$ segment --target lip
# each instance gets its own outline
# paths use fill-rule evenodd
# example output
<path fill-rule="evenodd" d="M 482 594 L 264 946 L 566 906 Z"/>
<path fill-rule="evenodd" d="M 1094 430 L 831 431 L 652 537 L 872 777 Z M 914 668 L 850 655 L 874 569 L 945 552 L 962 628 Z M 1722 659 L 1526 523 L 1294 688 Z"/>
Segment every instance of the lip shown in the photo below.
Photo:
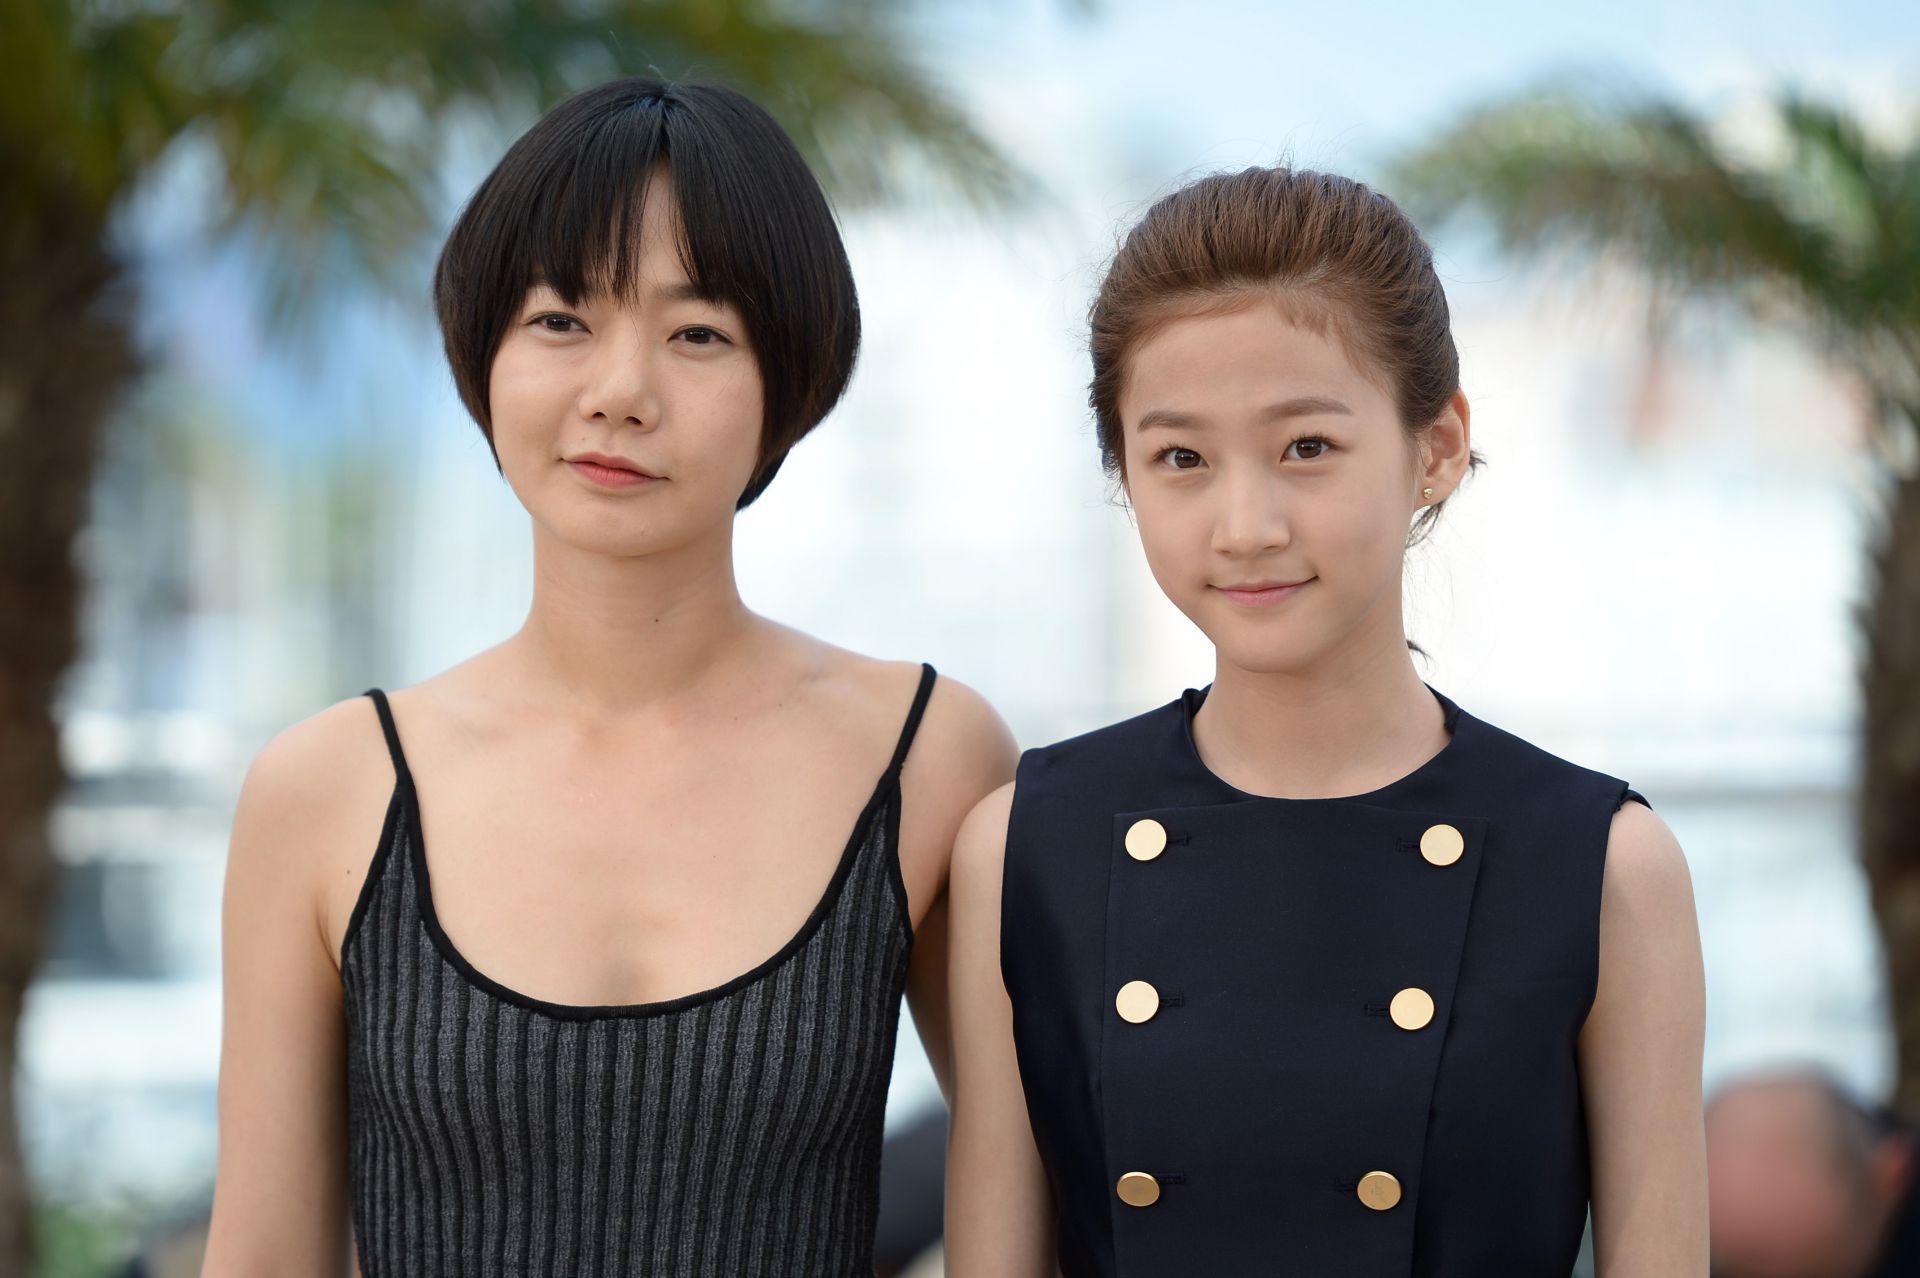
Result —
<path fill-rule="evenodd" d="M 1262 607 L 1276 604 L 1292 597 L 1318 578 L 1309 578 L 1291 583 L 1275 582 L 1252 582 L 1214 588 L 1234 602 L 1247 607 Z"/>
<path fill-rule="evenodd" d="M 657 482 L 661 478 L 626 458 L 593 452 L 584 452 L 564 459 L 573 472 L 598 487 L 613 489 L 627 488 Z"/>

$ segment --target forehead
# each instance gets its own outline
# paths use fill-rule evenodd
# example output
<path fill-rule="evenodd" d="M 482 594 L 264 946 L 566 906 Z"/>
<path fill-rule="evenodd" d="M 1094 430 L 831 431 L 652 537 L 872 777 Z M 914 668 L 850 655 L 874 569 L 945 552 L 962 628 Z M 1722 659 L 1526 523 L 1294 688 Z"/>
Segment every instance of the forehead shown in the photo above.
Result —
<path fill-rule="evenodd" d="M 1392 410 L 1391 399 L 1353 362 L 1329 325 L 1311 325 L 1285 313 L 1276 303 L 1261 298 L 1229 309 L 1182 314 L 1163 320 L 1142 339 L 1130 355 L 1119 400 L 1122 418 L 1129 422 L 1156 408 L 1195 412 L 1231 412 L 1297 396 L 1322 395 L 1343 400 L 1360 413 Z"/>

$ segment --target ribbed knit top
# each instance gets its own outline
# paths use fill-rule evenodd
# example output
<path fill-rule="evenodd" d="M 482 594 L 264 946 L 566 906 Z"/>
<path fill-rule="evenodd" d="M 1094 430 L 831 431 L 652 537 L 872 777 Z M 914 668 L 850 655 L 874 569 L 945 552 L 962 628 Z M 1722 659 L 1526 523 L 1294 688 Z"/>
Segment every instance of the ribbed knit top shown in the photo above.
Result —
<path fill-rule="evenodd" d="M 768 960 L 724 985 L 667 1002 L 595 1007 L 554 1004 L 520 994 L 479 973 L 454 947 L 435 916 L 417 796 L 386 696 L 371 689 L 397 776 L 383 832 L 343 939 L 341 959 L 347 1036 L 350 1200 L 355 1241 L 363 1278 L 519 1275 L 871 1275 L 883 1110 L 913 934 L 897 855 L 902 767 L 936 675 L 926 666 L 893 757 L 855 823 L 834 875 L 801 930 Z"/>

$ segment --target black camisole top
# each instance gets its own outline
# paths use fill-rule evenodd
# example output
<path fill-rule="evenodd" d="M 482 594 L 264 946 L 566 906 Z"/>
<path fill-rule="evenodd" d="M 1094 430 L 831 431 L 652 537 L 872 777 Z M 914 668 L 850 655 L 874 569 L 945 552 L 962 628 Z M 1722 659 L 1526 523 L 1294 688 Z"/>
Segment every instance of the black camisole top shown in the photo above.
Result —
<path fill-rule="evenodd" d="M 435 914 L 418 799 L 385 695 L 372 691 L 397 778 L 382 836 L 343 940 L 341 963 L 347 1036 L 350 1202 L 357 1256 L 365 1278 L 490 1278 L 495 1275 L 871 1275 L 882 1117 L 913 934 L 898 859 L 901 769 L 936 677 L 926 665 L 892 759 L 855 823 L 831 882 L 799 932 L 770 959 L 726 984 L 668 1002 L 592 1007 L 549 1003 L 517 993 L 474 969 L 448 939 Z"/>

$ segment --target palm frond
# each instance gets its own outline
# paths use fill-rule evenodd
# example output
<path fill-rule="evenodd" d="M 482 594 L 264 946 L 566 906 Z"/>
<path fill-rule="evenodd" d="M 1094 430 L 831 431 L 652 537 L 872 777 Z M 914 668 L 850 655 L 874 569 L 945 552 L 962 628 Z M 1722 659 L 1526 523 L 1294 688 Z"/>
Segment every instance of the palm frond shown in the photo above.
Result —
<path fill-rule="evenodd" d="M 18 214 L 55 184 L 86 192 L 102 211 L 134 190 L 170 146 L 205 147 L 217 157 L 220 188 L 209 195 L 220 229 L 243 228 L 272 246 L 281 314 L 296 311 L 298 294 L 349 272 L 375 281 L 401 277 L 437 213 L 430 195 L 450 138 L 475 123 L 515 131 L 573 89 L 623 73 L 718 79 L 755 96 L 784 123 L 842 204 L 869 205 L 932 187 L 985 207 L 1017 202 L 1035 189 L 970 122 L 954 98 L 912 57 L 900 8 L 862 0 L 793 5 L 760 0 L 579 0 L 563 5 L 352 0 L 293 6 L 274 0 L 203 0 L 129 7 L 41 0 L 0 0 L 12 18 L 0 58 L 0 151 L 28 176 L 17 188 Z"/>
<path fill-rule="evenodd" d="M 1761 320 L 1798 326 L 1867 382 L 1876 401 L 1896 408 L 1920 396 L 1920 150 L 1892 153 L 1874 142 L 1857 122 L 1837 108 L 1787 93 L 1771 105 L 1776 137 L 1752 155 L 1738 150 L 1692 112 L 1657 97 L 1608 102 L 1592 94 L 1529 93 L 1476 110 L 1394 165 L 1393 185 L 1417 220 L 1437 223 L 1468 214 L 1486 222 L 1503 248 L 1525 258 L 1560 252 L 1620 255 L 1639 265 L 1657 290 L 1730 300 Z M 1888 429 L 1912 431 L 1915 422 L 1887 420 Z"/>

